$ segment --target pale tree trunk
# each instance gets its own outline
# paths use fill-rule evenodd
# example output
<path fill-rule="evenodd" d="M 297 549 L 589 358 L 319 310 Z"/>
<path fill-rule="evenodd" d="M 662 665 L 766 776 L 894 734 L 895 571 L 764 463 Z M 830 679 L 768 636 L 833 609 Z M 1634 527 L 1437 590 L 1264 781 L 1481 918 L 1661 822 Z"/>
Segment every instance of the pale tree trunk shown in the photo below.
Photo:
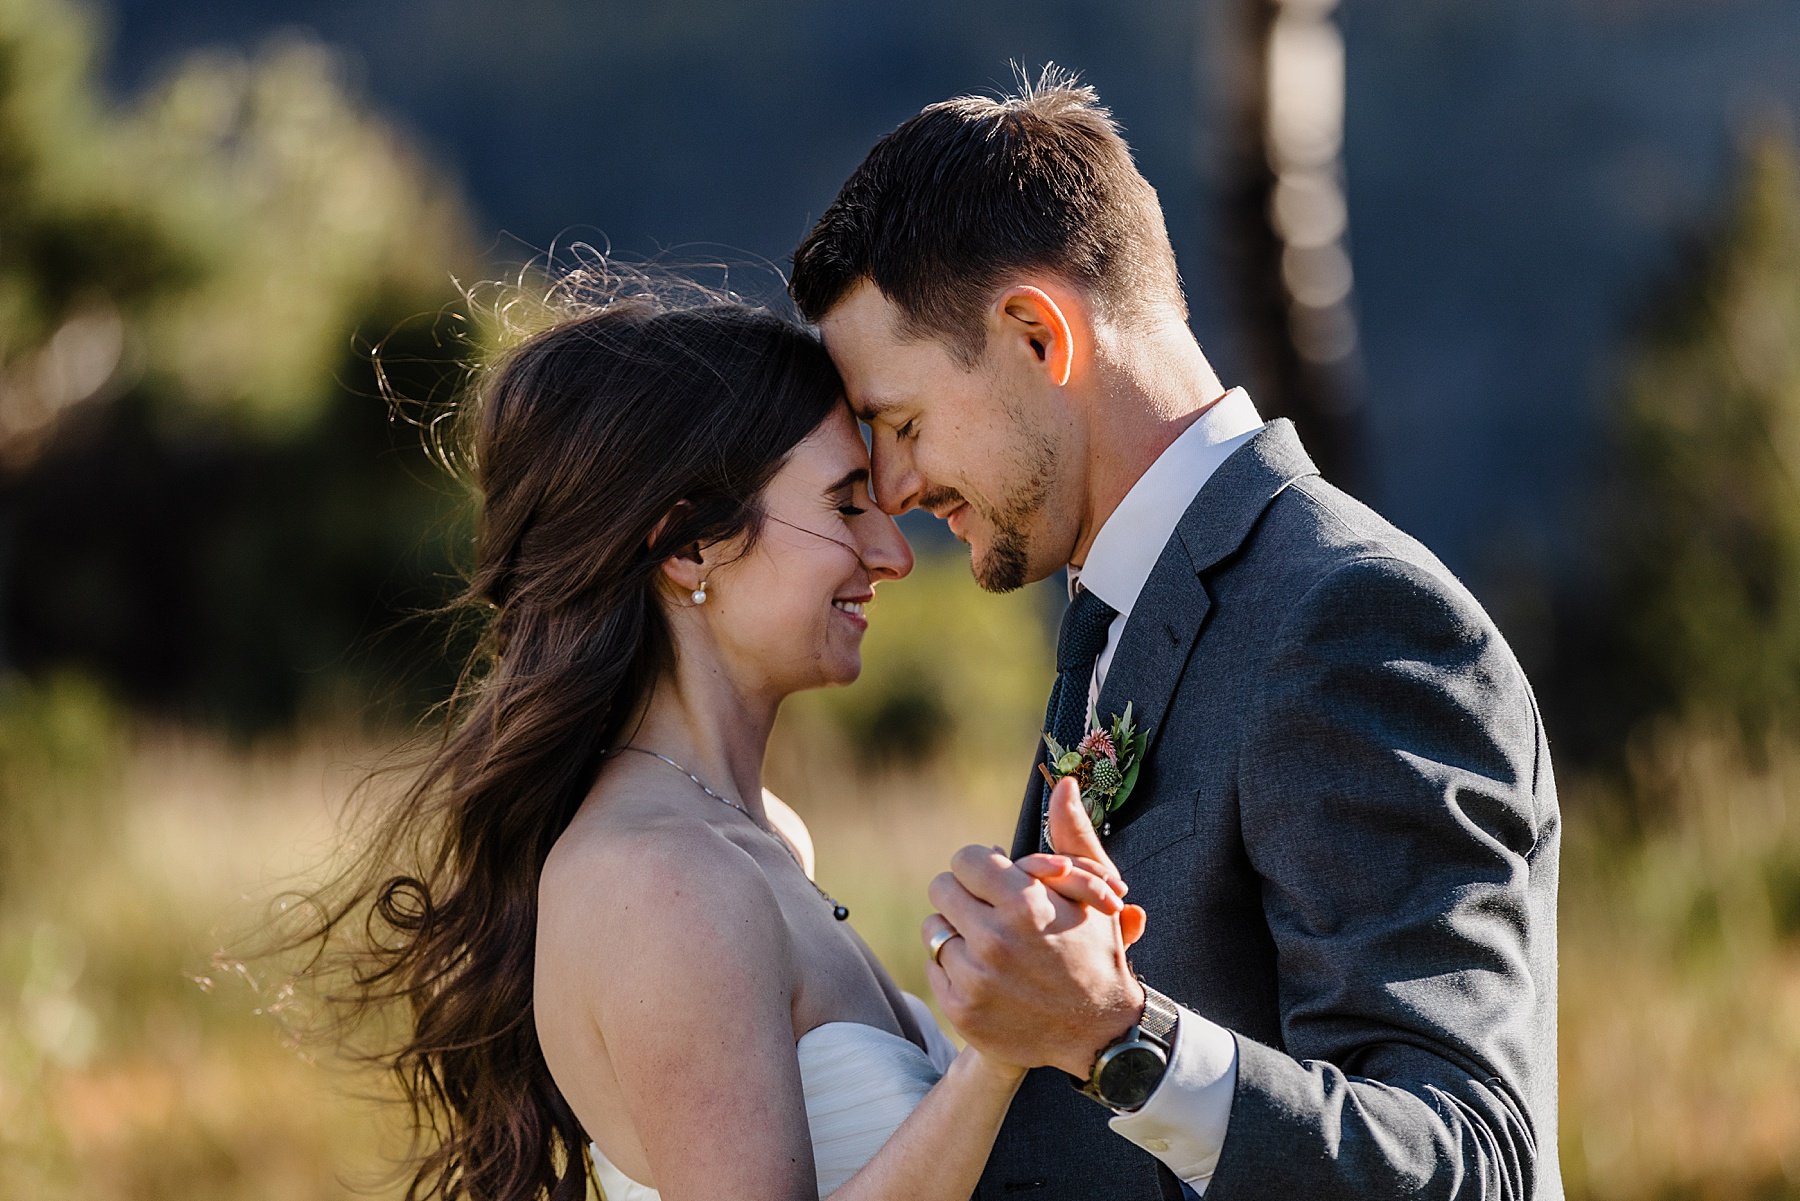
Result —
<path fill-rule="evenodd" d="M 1207 33 L 1214 75 L 1223 80 L 1228 127 L 1222 201 L 1225 265 L 1245 343 L 1251 392 L 1264 416 L 1290 416 L 1327 479 L 1356 491 L 1367 482 L 1361 419 L 1362 370 L 1350 264 L 1342 155 L 1345 99 L 1344 44 L 1334 18 L 1337 0 L 1233 0 Z"/>

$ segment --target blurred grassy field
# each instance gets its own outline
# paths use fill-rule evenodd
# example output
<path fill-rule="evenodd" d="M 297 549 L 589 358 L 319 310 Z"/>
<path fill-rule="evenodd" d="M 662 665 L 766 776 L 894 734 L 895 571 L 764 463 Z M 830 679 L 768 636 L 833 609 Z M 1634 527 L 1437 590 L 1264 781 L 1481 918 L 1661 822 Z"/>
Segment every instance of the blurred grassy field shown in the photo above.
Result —
<path fill-rule="evenodd" d="M 219 941 L 253 920 L 277 881 L 317 868 L 332 846 L 335 808 L 382 748 L 327 733 L 238 747 L 197 731 L 135 723 L 78 683 L 13 697 L 2 729 L 6 822 L 0 885 L 0 1197 L 305 1201 L 400 1192 L 379 1177 L 400 1142 L 391 1117 L 350 1095 L 372 1084 L 296 1052 L 264 1010 L 281 1000 L 208 961 Z M 1800 824 L 1788 799 L 1800 785 L 1800 752 L 1789 747 L 1753 765 L 1726 749 L 1730 743 L 1674 731 L 1637 749 L 1637 786 L 1667 793 L 1670 817 L 1646 833 L 1586 816 L 1620 810 L 1603 785 L 1568 779 L 1562 934 L 1562 1141 L 1570 1197 L 1625 1200 L 1800 1197 Z M 771 781 L 810 818 L 819 846 L 821 879 L 854 910 L 859 928 L 908 987 L 924 991 L 916 928 L 927 909 L 922 886 L 963 841 L 1007 839 L 1028 732 L 986 773 L 949 769 L 966 751 L 929 762 L 862 762 L 803 706 L 779 737 Z"/>

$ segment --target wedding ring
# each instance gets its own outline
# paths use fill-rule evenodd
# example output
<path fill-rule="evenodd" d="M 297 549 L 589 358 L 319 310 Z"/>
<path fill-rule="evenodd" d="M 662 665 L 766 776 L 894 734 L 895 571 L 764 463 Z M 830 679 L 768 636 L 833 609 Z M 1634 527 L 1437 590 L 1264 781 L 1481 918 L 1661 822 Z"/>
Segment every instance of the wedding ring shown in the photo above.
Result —
<path fill-rule="evenodd" d="M 948 942 L 955 938 L 960 937 L 960 933 L 947 924 L 944 928 L 932 935 L 928 941 L 928 949 L 933 962 L 941 967 L 941 956 L 943 949 Z"/>

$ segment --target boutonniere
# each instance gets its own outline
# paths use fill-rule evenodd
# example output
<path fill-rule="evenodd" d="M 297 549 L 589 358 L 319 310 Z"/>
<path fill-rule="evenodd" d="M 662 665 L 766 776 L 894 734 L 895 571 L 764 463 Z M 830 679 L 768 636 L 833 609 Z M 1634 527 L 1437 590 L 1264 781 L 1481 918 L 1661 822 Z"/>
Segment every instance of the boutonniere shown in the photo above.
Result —
<path fill-rule="evenodd" d="M 1039 766 L 1050 787 L 1066 776 L 1078 779 L 1083 805 L 1094 826 L 1104 834 L 1109 832 L 1109 817 L 1126 803 L 1135 785 L 1149 739 L 1134 725 L 1132 705 L 1128 703 L 1123 714 L 1115 717 L 1108 728 L 1100 725 L 1097 715 L 1090 710 L 1089 731 L 1074 749 L 1064 749 L 1048 732 L 1042 736 L 1049 752 L 1048 761 Z"/>

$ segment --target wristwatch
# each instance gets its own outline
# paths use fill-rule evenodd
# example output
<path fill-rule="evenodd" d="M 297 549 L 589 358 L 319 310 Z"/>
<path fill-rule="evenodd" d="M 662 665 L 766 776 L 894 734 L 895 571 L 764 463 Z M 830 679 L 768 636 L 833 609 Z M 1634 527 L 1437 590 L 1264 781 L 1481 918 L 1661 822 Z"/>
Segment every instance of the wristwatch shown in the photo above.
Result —
<path fill-rule="evenodd" d="M 1071 1075 L 1071 1084 L 1083 1094 L 1117 1113 L 1135 1112 L 1149 1099 L 1165 1074 L 1174 1043 L 1179 1011 L 1174 1002 L 1147 985 L 1142 985 L 1145 995 L 1144 1013 L 1138 1022 L 1100 1052 L 1086 1081 Z"/>

